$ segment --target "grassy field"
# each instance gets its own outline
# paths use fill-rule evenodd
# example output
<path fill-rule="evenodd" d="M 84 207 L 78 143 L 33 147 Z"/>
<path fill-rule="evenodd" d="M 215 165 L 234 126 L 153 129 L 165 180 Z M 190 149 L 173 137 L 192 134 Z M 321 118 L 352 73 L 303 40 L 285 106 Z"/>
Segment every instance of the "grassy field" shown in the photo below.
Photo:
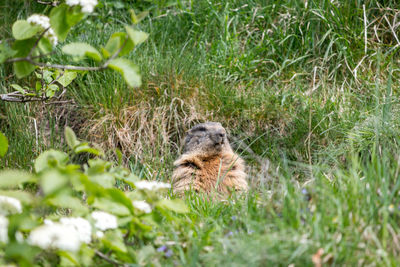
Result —
<path fill-rule="evenodd" d="M 399 136 L 400 130 L 399 38 L 398 7 L 395 1 L 314 1 L 252 0 L 202 1 L 177 1 L 176 5 L 167 7 L 157 0 L 158 5 L 139 3 L 137 9 L 150 8 L 150 15 L 137 26 L 150 34 L 148 41 L 135 49 L 129 56 L 140 68 L 143 80 L 142 88 L 129 88 L 118 74 L 106 71 L 82 74 L 69 88 L 63 105 L 0 103 L 0 130 L 9 138 L 10 148 L 6 158 L 1 160 L 2 167 L 32 169 L 32 160 L 45 149 L 66 147 L 62 135 L 65 124 L 72 127 L 79 137 L 102 146 L 113 158 L 113 149 L 118 148 L 123 152 L 125 163 L 144 179 L 168 181 L 172 171 L 172 162 L 179 155 L 181 141 L 186 131 L 199 121 L 220 121 L 227 129 L 233 146 L 247 162 L 251 190 L 247 195 L 235 196 L 223 202 L 206 201 L 203 196 L 188 194 L 186 201 L 192 211 L 175 224 L 164 224 L 159 230 L 169 242 L 171 251 L 159 263 L 166 266 L 308 266 L 320 263 L 339 266 L 397 266 L 400 262 L 400 180 Z M 133 1 L 104 1 L 104 7 L 97 9 L 97 16 L 90 17 L 73 30 L 66 42 L 82 40 L 98 47 L 106 42 L 110 35 L 129 21 L 129 14 L 122 6 L 132 6 Z M 0 38 L 10 38 L 10 26 L 15 19 L 43 10 L 42 5 L 20 1 L 16 5 L 0 4 Z M 0 93 L 9 91 L 6 85 L 16 80 L 9 65 L 0 66 Z M 57 54 L 53 61 L 71 63 L 70 59 Z M 152 264 L 143 249 L 143 264 Z M 137 244 L 139 250 L 149 244 L 144 241 Z"/>

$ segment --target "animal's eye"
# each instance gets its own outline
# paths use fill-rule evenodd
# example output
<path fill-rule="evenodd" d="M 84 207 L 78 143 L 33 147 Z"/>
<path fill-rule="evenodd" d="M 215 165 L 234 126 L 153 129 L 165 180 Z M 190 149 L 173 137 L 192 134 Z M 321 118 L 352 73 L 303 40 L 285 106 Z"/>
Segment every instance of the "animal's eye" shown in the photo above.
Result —
<path fill-rule="evenodd" d="M 195 130 L 202 132 L 206 131 L 206 128 L 204 127 L 200 127 Z"/>

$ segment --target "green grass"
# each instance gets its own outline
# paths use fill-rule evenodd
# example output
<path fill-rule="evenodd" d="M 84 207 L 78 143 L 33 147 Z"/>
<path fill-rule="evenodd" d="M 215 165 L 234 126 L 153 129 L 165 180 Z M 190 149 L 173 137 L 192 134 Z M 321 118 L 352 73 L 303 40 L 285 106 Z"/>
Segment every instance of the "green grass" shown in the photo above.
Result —
<path fill-rule="evenodd" d="M 247 195 L 234 197 L 226 202 L 210 202 L 197 195 L 189 195 L 186 201 L 192 211 L 181 218 L 181 223 L 163 225 L 158 231 L 164 233 L 164 241 L 174 241 L 172 257 L 164 257 L 163 265 L 206 266 L 242 265 L 251 266 L 312 265 L 312 257 L 320 247 L 324 249 L 323 259 L 327 264 L 351 266 L 362 265 L 395 266 L 399 264 L 399 173 L 399 85 L 397 26 L 392 24 L 398 9 L 395 1 L 308 1 L 257 0 L 209 1 L 185 1 L 174 7 L 152 6 L 150 16 L 137 26 L 150 34 L 149 39 L 128 56 L 142 69 L 143 87 L 130 89 L 118 74 L 108 71 L 81 75 L 68 89 L 66 100 L 73 100 L 75 104 L 55 107 L 38 103 L 26 104 L 0 103 L 0 129 L 10 140 L 10 152 L 0 163 L 5 167 L 31 168 L 33 159 L 45 149 L 63 146 L 62 130 L 65 124 L 72 126 L 80 138 L 95 142 L 108 149 L 118 148 L 123 151 L 126 163 L 144 178 L 168 180 L 171 174 L 172 164 L 180 152 L 180 144 L 186 130 L 197 122 L 206 120 L 221 121 L 228 130 L 235 148 L 247 161 L 251 191 Z M 129 23 L 129 14 L 107 2 L 96 17 L 90 17 L 75 28 L 66 42 L 84 40 L 98 47 L 105 43 L 112 32 L 123 29 L 123 23 Z M 42 10 L 40 5 L 22 3 L 18 6 L 5 8 L 0 36 L 9 38 L 12 20 Z M 7 83 L 16 81 L 9 66 L 1 66 L 0 76 L 10 78 L 0 80 L 0 92 L 5 92 Z M 72 63 L 71 59 L 57 54 L 54 61 Z"/>

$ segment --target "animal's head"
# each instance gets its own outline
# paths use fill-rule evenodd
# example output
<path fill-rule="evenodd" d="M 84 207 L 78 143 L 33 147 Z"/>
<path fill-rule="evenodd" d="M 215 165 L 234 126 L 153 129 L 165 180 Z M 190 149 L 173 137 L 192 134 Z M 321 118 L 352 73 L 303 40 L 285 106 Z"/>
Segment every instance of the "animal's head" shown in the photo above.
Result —
<path fill-rule="evenodd" d="M 189 130 L 185 138 L 184 145 L 184 153 L 192 153 L 201 154 L 209 156 L 217 155 L 223 151 L 231 150 L 226 134 L 226 131 L 219 122 L 207 122 L 205 123 L 198 124 Z"/>

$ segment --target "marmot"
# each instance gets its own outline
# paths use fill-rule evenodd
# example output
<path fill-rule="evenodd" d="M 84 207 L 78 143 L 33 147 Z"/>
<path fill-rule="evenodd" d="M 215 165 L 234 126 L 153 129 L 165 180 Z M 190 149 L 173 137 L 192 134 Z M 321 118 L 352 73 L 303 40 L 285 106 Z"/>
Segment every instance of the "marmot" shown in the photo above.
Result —
<path fill-rule="evenodd" d="M 215 190 L 221 193 L 228 193 L 231 191 L 245 191 L 249 188 L 246 179 L 245 167 L 243 159 L 238 155 L 234 153 L 227 138 L 225 130 L 220 123 L 214 122 L 205 122 L 197 125 L 190 129 L 185 137 L 183 154 L 174 162 L 175 169 L 172 176 L 172 181 L 174 192 L 180 194 L 187 190 L 192 189 L 197 192 L 204 192 L 208 193 Z"/>

